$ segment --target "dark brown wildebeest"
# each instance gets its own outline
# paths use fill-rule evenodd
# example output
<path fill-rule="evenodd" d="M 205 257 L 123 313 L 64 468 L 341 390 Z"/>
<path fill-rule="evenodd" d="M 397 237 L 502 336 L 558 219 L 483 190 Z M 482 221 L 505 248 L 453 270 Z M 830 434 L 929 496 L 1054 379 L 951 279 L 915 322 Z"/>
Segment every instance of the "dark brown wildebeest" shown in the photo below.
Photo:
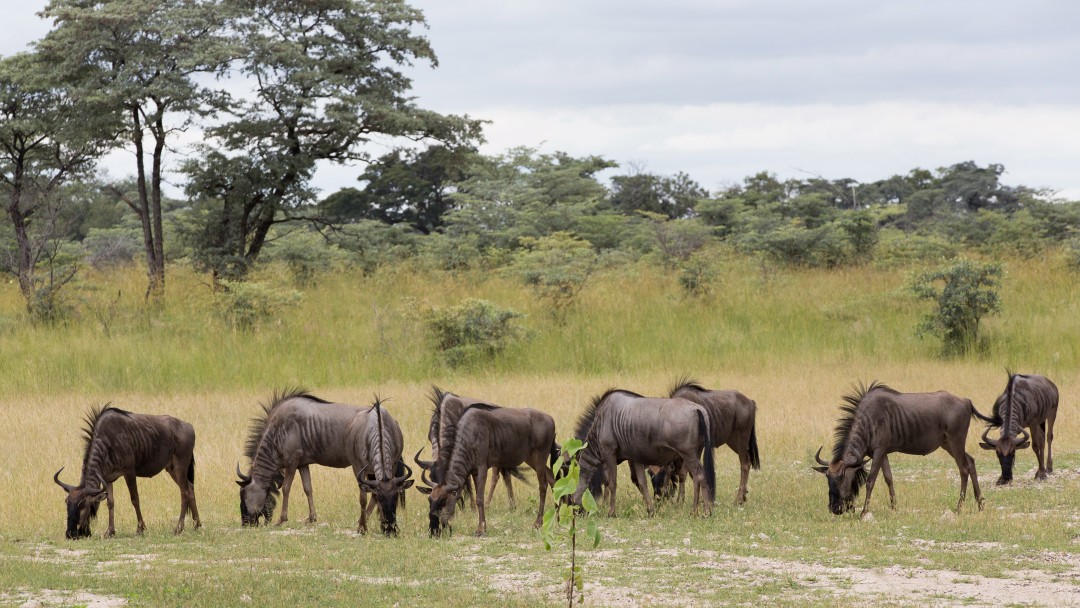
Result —
<path fill-rule="evenodd" d="M 276 393 L 268 404 L 263 405 L 263 415 L 253 420 L 243 454 L 252 462 L 249 475 L 244 475 L 237 466 L 241 517 L 243 525 L 258 525 L 260 516 L 268 524 L 276 506 L 276 493 L 282 492 L 282 508 L 278 524 L 288 521 L 288 504 L 291 485 L 298 470 L 309 505 L 309 523 L 317 521 L 308 466 L 314 464 L 337 468 L 349 467 L 351 463 L 346 441 L 348 427 L 361 408 L 350 405 L 328 402 L 309 394 L 303 389 L 297 388 Z"/>
<path fill-rule="evenodd" d="M 684 399 L 647 398 L 622 389 L 611 389 L 594 399 L 579 419 L 575 436 L 585 435 L 586 446 L 579 454 L 580 478 L 573 500 L 578 505 L 587 486 L 594 492 L 599 475 L 608 483 L 609 515 L 615 516 L 617 464 L 624 460 L 629 460 L 649 514 L 654 512 L 653 500 L 647 488 L 646 465 L 665 465 L 681 458 L 680 472 L 689 472 L 695 481 L 694 510 L 695 515 L 704 493 L 706 513 L 711 513 L 715 490 L 715 472 L 708 414 L 702 406 Z M 698 458 L 704 451 L 704 466 Z"/>
<path fill-rule="evenodd" d="M 727 445 L 738 455 L 741 473 L 735 500 L 736 505 L 743 504 L 746 500 L 748 480 L 750 469 L 760 470 L 760 459 L 756 435 L 756 403 L 738 391 L 732 390 L 708 390 L 692 380 L 684 379 L 670 390 L 669 397 L 686 399 L 704 407 L 708 413 L 713 446 Z M 682 494 L 682 480 L 680 480 L 680 499 Z M 662 476 L 659 485 L 663 487 Z"/>
<path fill-rule="evenodd" d="M 1037 480 L 1046 479 L 1048 473 L 1053 472 L 1052 444 L 1059 397 L 1058 389 L 1050 380 L 1040 375 L 1022 375 L 1010 373 L 1006 389 L 996 400 L 992 411 L 990 424 L 983 434 L 981 448 L 996 451 L 1002 472 L 996 484 L 1001 485 L 1011 482 L 1016 451 L 1026 448 L 1030 443 L 1038 461 L 1038 469 L 1035 476 Z M 1000 428 L 999 439 L 990 439 L 987 434 L 994 428 Z M 1023 429 L 1030 428 L 1030 434 Z"/>
<path fill-rule="evenodd" d="M 432 463 L 438 461 L 440 450 L 440 437 L 442 429 L 446 426 L 444 420 L 457 420 L 466 407 L 473 404 L 487 402 L 467 397 L 462 397 L 442 390 L 436 386 L 432 386 L 429 397 L 433 404 L 433 409 L 429 424 L 428 438 L 431 446 L 432 456 L 432 461 L 422 461 L 418 459 L 419 451 L 414 461 L 427 471 Z M 485 504 L 490 504 L 493 500 L 499 477 L 503 478 L 506 488 L 510 506 L 514 509 L 515 503 L 511 477 L 525 480 L 518 467 L 497 470 L 492 476 L 491 486 Z M 476 509 L 476 500 L 472 493 L 472 480 L 468 478 L 460 496 L 461 501 L 468 495 L 472 508 Z"/>
<path fill-rule="evenodd" d="M 877 474 L 881 470 L 889 490 L 891 507 L 895 508 L 896 500 L 888 454 L 895 452 L 917 455 L 928 455 L 941 447 L 954 458 L 960 472 L 960 494 L 957 513 L 965 502 L 967 483 L 970 476 L 979 511 L 983 506 L 974 459 L 964 451 L 970 419 L 974 416 L 986 421 L 991 420 L 977 412 L 971 401 L 943 391 L 931 393 L 901 393 L 875 381 L 868 387 L 859 386 L 854 394 L 842 397 L 846 404 L 841 406 L 842 415 L 837 424 L 831 462 L 822 461 L 820 447 L 815 457 L 820 466 L 812 468 L 826 476 L 829 489 L 829 510 L 838 515 L 854 509 L 854 500 L 862 485 L 866 484 L 866 495 L 862 515 L 866 515 Z M 867 462 L 872 463 L 868 474 L 865 467 Z"/>
<path fill-rule="evenodd" d="M 402 461 L 403 435 L 397 422 L 382 406 L 381 402 L 377 397 L 372 407 L 363 409 L 356 413 L 346 430 L 347 452 L 360 489 L 360 518 L 358 522 L 358 532 L 367 532 L 366 520 L 372 509 L 378 504 L 382 532 L 387 536 L 398 535 L 396 516 L 399 498 L 403 499 L 404 491 L 412 486 L 411 471 Z M 374 495 L 370 507 L 367 503 L 367 492 Z"/>
<path fill-rule="evenodd" d="M 554 483 L 554 477 L 549 467 L 557 457 L 554 420 L 548 414 L 529 408 L 507 408 L 481 403 L 475 403 L 466 407 L 458 417 L 449 416 L 444 420 L 440 435 L 439 460 L 427 464 L 421 479 L 431 487 L 417 487 L 421 492 L 429 495 L 429 531 L 432 536 L 439 536 L 443 529 L 448 529 L 462 489 L 471 475 L 478 489 L 483 489 L 489 469 L 505 469 L 527 464 L 536 472 L 539 489 L 539 506 L 535 526 L 541 526 L 548 487 Z M 485 503 L 482 491 L 477 491 L 478 526 L 475 533 L 479 536 L 486 533 Z M 431 481 L 426 477 L 429 469 L 432 474 Z"/>
<path fill-rule="evenodd" d="M 137 534 L 142 534 L 147 529 L 140 508 L 136 477 L 152 477 L 166 469 L 180 489 L 181 502 L 180 515 L 174 531 L 178 534 L 183 531 L 185 518 L 189 509 L 196 530 L 201 526 L 194 491 L 194 455 L 195 434 L 191 424 L 170 416 L 135 414 L 106 405 L 99 408 L 92 408 L 85 419 L 84 438 L 85 445 L 81 479 L 77 487 L 58 480 L 61 469 L 54 475 L 54 481 L 66 491 L 67 523 L 66 538 L 74 539 L 91 536 L 90 520 L 95 519 L 100 501 L 107 500 L 109 523 L 106 538 L 115 535 L 113 482 L 121 477 L 125 479 L 137 518 Z"/>

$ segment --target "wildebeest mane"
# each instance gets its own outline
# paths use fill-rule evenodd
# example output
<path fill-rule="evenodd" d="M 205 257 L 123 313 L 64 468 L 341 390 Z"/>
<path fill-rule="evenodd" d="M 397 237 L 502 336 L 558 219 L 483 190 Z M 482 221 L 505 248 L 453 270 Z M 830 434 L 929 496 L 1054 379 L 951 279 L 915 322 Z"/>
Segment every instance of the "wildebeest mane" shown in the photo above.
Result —
<path fill-rule="evenodd" d="M 104 415 L 114 413 L 120 415 L 129 416 L 130 412 L 117 408 L 113 407 L 110 402 L 103 405 L 93 406 L 91 408 L 84 417 L 83 440 L 84 445 L 83 464 L 84 468 L 88 462 L 97 424 Z"/>
<path fill-rule="evenodd" d="M 445 418 L 440 429 L 440 435 L 439 458 L 433 467 L 432 478 L 436 483 L 443 483 L 454 453 L 457 435 L 458 425 L 461 419 L 471 410 L 491 411 L 501 409 L 500 406 L 484 403 L 474 403 L 464 408 L 459 415 L 454 416 L 449 413 Z M 470 492 L 470 485 L 466 483 L 463 489 L 466 493 Z"/>
<path fill-rule="evenodd" d="M 603 393 L 593 398 L 590 404 L 579 418 L 575 428 L 574 438 L 584 441 L 587 437 L 590 429 L 595 419 L 599 407 L 608 397 L 615 393 L 623 393 L 633 397 L 641 398 L 643 396 L 631 391 L 612 387 L 608 389 Z"/>
<path fill-rule="evenodd" d="M 1006 370 L 1009 376 L 1007 386 L 1003 394 L 994 403 L 988 426 L 992 428 L 1001 427 L 1005 421 L 1002 415 L 1002 405 L 1006 411 L 1011 412 L 1014 406 L 1013 401 L 1017 374 L 1013 374 L 1010 370 Z"/>
<path fill-rule="evenodd" d="M 707 389 L 696 380 L 683 375 L 669 391 L 669 397 L 673 398 L 677 392 L 684 389 L 699 392 L 707 392 Z"/>
<path fill-rule="evenodd" d="M 868 387 L 861 383 L 854 388 L 854 393 L 843 396 L 844 405 L 841 405 L 841 416 L 837 421 L 837 425 L 834 431 L 834 445 L 832 453 L 832 463 L 842 459 L 860 405 L 867 394 L 875 390 L 883 390 L 893 394 L 899 394 L 899 392 L 878 381 L 874 381 Z M 865 483 L 868 474 L 865 465 L 855 469 L 854 482 L 852 486 L 852 496 L 857 497 L 861 488 Z"/>
<path fill-rule="evenodd" d="M 250 459 L 254 459 L 258 451 L 259 445 L 267 429 L 267 424 L 273 410 L 286 401 L 295 398 L 305 398 L 316 402 L 325 404 L 330 402 L 310 394 L 306 388 L 298 387 L 287 387 L 275 392 L 269 402 L 261 404 L 263 413 L 251 420 L 248 436 L 245 442 L 244 455 Z"/>

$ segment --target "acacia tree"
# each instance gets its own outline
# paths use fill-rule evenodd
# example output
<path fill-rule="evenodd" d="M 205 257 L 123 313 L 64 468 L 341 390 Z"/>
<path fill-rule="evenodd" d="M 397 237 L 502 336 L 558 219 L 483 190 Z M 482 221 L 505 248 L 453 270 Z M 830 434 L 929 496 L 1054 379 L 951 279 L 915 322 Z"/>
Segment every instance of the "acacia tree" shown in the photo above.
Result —
<path fill-rule="evenodd" d="M 55 260 L 62 234 L 60 222 L 62 202 L 57 194 L 63 184 L 89 170 L 105 148 L 116 126 L 108 110 L 73 98 L 68 89 L 48 78 L 49 70 L 35 54 L 20 54 L 0 59 L 0 184 L 6 196 L 5 210 L 12 233 L 12 246 L 0 252 L 0 269 L 15 276 L 30 313 L 37 318 L 48 317 L 59 289 L 74 276 L 74 266 L 59 271 L 51 262 Z"/>
<path fill-rule="evenodd" d="M 341 163 L 369 160 L 365 144 L 373 138 L 430 139 L 454 145 L 480 139 L 480 122 L 467 117 L 445 116 L 417 107 L 407 95 L 412 83 L 400 70 L 416 61 L 438 64 L 426 38 L 415 33 L 424 23 L 422 13 L 400 0 L 361 2 L 350 0 L 222 0 L 235 55 L 230 73 L 251 86 L 249 94 L 228 99 L 224 122 L 208 130 L 209 141 L 220 153 L 204 146 L 204 157 L 185 164 L 184 171 L 193 178 L 188 194 L 208 198 L 230 218 L 228 228 L 214 232 L 207 245 L 220 251 L 223 258 L 242 263 L 235 269 L 241 273 L 257 259 L 274 224 L 303 218 L 314 195 L 307 186 L 319 160 Z"/>
<path fill-rule="evenodd" d="M 51 68 L 80 89 L 79 95 L 89 99 L 99 99 L 122 112 L 126 123 L 124 140 L 133 153 L 137 191 L 133 195 L 119 190 L 115 192 L 131 207 L 141 220 L 148 276 L 147 296 L 162 297 L 165 286 L 164 238 L 162 216 L 162 189 L 167 144 L 174 134 L 190 126 L 195 117 L 207 110 L 210 92 L 197 82 L 196 75 L 215 71 L 222 65 L 225 49 L 216 34 L 221 24 L 216 0 L 51 0 L 41 15 L 57 24 L 37 46 L 48 59 Z"/>

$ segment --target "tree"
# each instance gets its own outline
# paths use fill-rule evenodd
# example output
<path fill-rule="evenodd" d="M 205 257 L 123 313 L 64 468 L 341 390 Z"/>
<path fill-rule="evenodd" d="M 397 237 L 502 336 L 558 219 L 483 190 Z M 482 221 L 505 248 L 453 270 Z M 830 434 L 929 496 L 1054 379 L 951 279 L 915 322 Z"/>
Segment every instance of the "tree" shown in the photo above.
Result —
<path fill-rule="evenodd" d="M 202 157 L 185 164 L 184 170 L 193 180 L 188 192 L 218 203 L 222 213 L 207 216 L 211 222 L 220 217 L 232 218 L 234 234 L 213 244 L 243 272 L 258 258 L 273 224 L 301 219 L 315 219 L 309 208 L 314 193 L 307 187 L 319 160 L 340 163 L 370 160 L 364 145 L 375 138 L 431 140 L 457 145 L 479 139 L 481 122 L 465 117 L 445 116 L 417 107 L 407 95 L 411 82 L 400 69 L 417 61 L 437 63 L 427 39 L 415 33 L 424 23 L 422 14 L 399 0 L 372 3 L 349 0 L 317 0 L 309 2 L 282 0 L 222 0 L 237 57 L 232 65 L 234 76 L 251 84 L 249 95 L 228 98 L 221 123 L 207 130 L 210 145 L 202 147 Z"/>
<path fill-rule="evenodd" d="M 0 59 L 0 184 L 6 196 L 5 210 L 12 233 L 13 246 L 0 257 L 0 269 L 14 275 L 31 314 L 55 310 L 54 299 L 59 289 L 74 276 L 75 266 L 60 269 L 55 266 L 63 237 L 61 187 L 72 179 L 88 172 L 107 144 L 112 134 L 112 115 L 100 108 L 73 98 L 69 89 L 48 78 L 49 70 L 38 55 L 22 54 Z M 44 273 L 37 272 L 41 264 L 46 266 Z"/>
<path fill-rule="evenodd" d="M 942 339 L 944 353 L 950 355 L 966 353 L 979 343 L 979 325 L 982 318 L 1000 310 L 1000 299 L 997 290 L 1004 272 L 999 263 L 981 263 L 969 260 L 961 260 L 950 265 L 915 275 L 909 287 L 918 299 L 935 301 L 936 309 L 926 316 L 916 331 L 921 335 L 935 335 Z"/>
<path fill-rule="evenodd" d="M 190 125 L 194 117 L 206 109 L 210 91 L 197 83 L 195 75 L 215 71 L 220 67 L 224 49 L 215 33 L 221 24 L 214 0 L 51 0 L 41 15 L 56 22 L 56 27 L 37 45 L 54 70 L 79 89 L 78 94 L 88 99 L 99 99 L 124 114 L 126 138 L 135 160 L 137 195 L 132 197 L 122 191 L 116 193 L 137 213 L 142 226 L 148 277 L 147 297 L 161 298 L 165 288 L 165 258 L 162 213 L 162 189 L 166 145 L 172 135 Z"/>
<path fill-rule="evenodd" d="M 640 211 L 663 214 L 671 219 L 689 217 L 700 199 L 708 198 L 708 192 L 686 174 L 681 172 L 673 176 L 659 176 L 651 173 L 640 172 L 629 175 L 612 177 L 610 203 L 613 208 L 625 214 L 633 214 Z"/>

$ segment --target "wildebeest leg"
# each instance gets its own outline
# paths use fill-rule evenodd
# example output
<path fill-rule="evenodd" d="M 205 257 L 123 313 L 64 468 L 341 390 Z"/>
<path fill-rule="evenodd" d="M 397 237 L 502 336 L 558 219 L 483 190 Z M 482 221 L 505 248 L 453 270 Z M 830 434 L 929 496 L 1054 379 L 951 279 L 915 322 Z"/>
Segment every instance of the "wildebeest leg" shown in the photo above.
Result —
<path fill-rule="evenodd" d="M 477 536 L 483 536 L 486 532 L 485 505 L 483 490 L 485 486 L 488 469 L 482 466 L 477 470 L 475 487 L 479 490 L 476 493 L 476 499 L 478 515 L 478 525 L 475 534 Z"/>
<path fill-rule="evenodd" d="M 106 482 L 105 487 L 107 504 L 109 515 L 109 522 L 107 530 L 105 534 L 106 538 L 114 536 L 115 532 L 114 521 L 114 506 L 115 502 L 113 488 L 113 484 L 110 482 Z"/>
<path fill-rule="evenodd" d="M 705 469 L 696 456 L 694 457 L 684 457 L 684 466 L 688 471 L 694 481 L 694 504 L 692 510 L 692 514 L 696 516 L 698 512 L 699 503 L 704 503 L 704 510 L 706 515 L 711 515 L 712 511 L 712 502 L 709 497 L 708 486 Z"/>
<path fill-rule="evenodd" d="M 1037 424 L 1029 426 L 1031 446 L 1037 458 L 1038 464 L 1038 468 L 1035 477 L 1036 480 L 1046 480 L 1047 474 L 1044 464 L 1044 453 L 1046 442 L 1045 432 L 1041 424 Z"/>
<path fill-rule="evenodd" d="M 866 483 L 866 493 L 863 510 L 860 517 L 864 517 L 868 512 L 868 508 L 870 503 L 872 493 L 878 473 L 886 456 L 883 452 L 879 452 L 874 455 Z"/>
<path fill-rule="evenodd" d="M 634 473 L 634 477 L 637 481 L 637 486 L 641 493 L 646 505 L 648 515 L 652 516 L 655 510 L 651 495 L 648 486 L 648 477 L 645 471 L 645 466 L 641 463 L 632 460 L 627 462 Z"/>
<path fill-rule="evenodd" d="M 601 465 L 606 467 L 606 479 L 609 495 L 609 517 L 616 517 L 616 499 L 617 477 L 617 460 L 613 455 L 605 459 L 607 461 Z"/>
<path fill-rule="evenodd" d="M 896 506 L 896 498 L 894 488 L 892 475 L 889 461 L 886 454 L 882 461 L 882 474 L 889 490 L 890 506 L 891 509 L 895 510 Z"/>
<path fill-rule="evenodd" d="M 193 487 L 187 478 L 187 465 L 182 465 L 174 458 L 167 470 L 180 490 L 181 506 L 178 521 L 174 529 L 174 534 L 179 534 L 183 532 L 185 519 L 190 505 L 194 503 L 194 494 Z M 135 478 L 131 477 L 128 481 L 128 486 L 132 496 L 136 496 Z M 198 520 L 197 513 L 193 507 L 193 522 Z M 140 528 L 142 528 L 141 515 L 136 508 L 140 521 Z"/>
<path fill-rule="evenodd" d="M 1046 469 L 1047 473 L 1052 473 L 1053 471 L 1052 449 L 1053 435 L 1053 431 L 1056 415 L 1056 409 L 1047 419 L 1045 423 L 1046 427 Z"/>
<path fill-rule="evenodd" d="M 137 527 L 136 534 L 141 536 L 144 532 L 146 527 L 141 513 L 140 504 L 136 480 L 136 476 L 132 473 L 123 475 L 129 492 L 129 495 L 137 517 Z M 110 492 L 110 517 L 111 515 L 111 490 Z M 112 527 L 111 516 L 110 518 L 110 528 Z"/>
<path fill-rule="evenodd" d="M 677 502 L 681 504 L 685 499 L 685 489 L 686 475 L 685 471 L 677 470 L 676 474 L 678 487 Z"/>
<path fill-rule="evenodd" d="M 542 525 L 548 487 L 554 484 L 554 476 L 551 470 L 547 466 L 545 454 L 541 453 L 535 461 L 528 464 L 536 471 L 539 488 L 539 507 L 537 517 L 534 523 L 534 528 L 539 529 Z"/>
<path fill-rule="evenodd" d="M 505 485 L 507 490 L 509 505 L 512 510 L 515 508 L 515 500 L 513 490 L 511 474 L 508 470 L 503 470 L 501 473 Z"/>
<path fill-rule="evenodd" d="M 283 483 L 281 488 L 282 494 L 282 508 L 277 525 L 280 525 L 288 521 L 288 512 L 290 489 L 296 473 L 297 467 L 290 464 L 285 471 Z"/>
<path fill-rule="evenodd" d="M 313 490 L 311 482 L 310 471 L 308 465 L 304 465 L 298 468 L 301 479 L 303 489 L 307 498 L 309 510 L 309 516 L 307 520 L 308 523 L 315 523 L 317 520 L 317 516 L 313 498 Z"/>
<path fill-rule="evenodd" d="M 361 488 L 359 501 L 360 503 L 360 516 L 357 529 L 358 533 L 365 534 L 367 529 L 366 526 L 367 510 L 367 494 Z"/>
<path fill-rule="evenodd" d="M 498 470 L 496 469 L 495 475 L 491 475 L 492 479 L 489 492 L 487 497 L 486 502 L 489 503 L 493 502 L 494 494 L 497 487 L 500 475 Z M 481 486 L 481 492 L 483 489 Z"/>
<path fill-rule="evenodd" d="M 741 505 L 745 503 L 748 491 L 747 487 L 749 474 L 751 467 L 751 461 L 748 449 L 744 445 L 740 448 L 732 448 L 737 452 L 740 464 L 740 480 L 735 501 L 735 505 Z"/>

